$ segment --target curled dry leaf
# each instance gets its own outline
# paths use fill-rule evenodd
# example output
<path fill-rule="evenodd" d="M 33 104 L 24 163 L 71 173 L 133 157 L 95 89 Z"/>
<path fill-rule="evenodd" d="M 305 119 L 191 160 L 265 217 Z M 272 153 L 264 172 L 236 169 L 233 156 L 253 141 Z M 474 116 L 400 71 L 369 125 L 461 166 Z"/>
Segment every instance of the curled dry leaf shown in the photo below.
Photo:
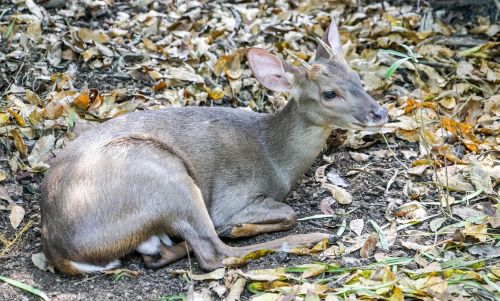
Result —
<path fill-rule="evenodd" d="M 9 219 L 12 227 L 14 228 L 12 229 L 17 229 L 21 223 L 23 219 L 25 214 L 25 209 L 20 206 L 15 204 L 11 204 L 8 208 L 10 209 Z"/>
<path fill-rule="evenodd" d="M 302 278 L 305 279 L 319 275 L 325 272 L 328 266 L 327 265 L 317 264 L 308 264 L 310 265 L 302 266 L 300 267 L 306 267 L 302 274 Z"/>
<path fill-rule="evenodd" d="M 373 253 L 377 244 L 378 240 L 378 234 L 376 233 L 371 233 L 370 235 L 365 241 L 363 245 L 360 250 L 360 256 L 363 258 L 369 258 Z"/>
<path fill-rule="evenodd" d="M 238 278 L 229 288 L 229 292 L 224 301 L 237 301 L 241 300 L 240 298 L 244 290 L 246 282 L 246 278 Z"/>
<path fill-rule="evenodd" d="M 23 139 L 19 130 L 17 129 L 13 129 L 11 132 L 12 135 L 14 140 L 14 145 L 21 156 L 23 158 L 27 157 L 28 149 Z"/>
<path fill-rule="evenodd" d="M 190 272 L 187 273 L 190 279 L 197 281 L 212 280 L 219 280 L 224 278 L 225 272 L 225 268 L 220 268 L 206 274 L 193 274 Z"/>
<path fill-rule="evenodd" d="M 250 261 L 264 256 L 275 251 L 271 250 L 257 250 L 252 252 L 251 252 L 246 255 L 243 257 L 228 257 L 224 259 L 223 259 L 222 263 L 225 267 L 232 268 L 238 267 L 242 266 L 246 264 Z"/>
<path fill-rule="evenodd" d="M 350 204 L 352 201 L 352 195 L 344 189 L 333 184 L 326 183 L 322 183 L 322 187 L 330 192 L 333 198 L 340 204 L 347 205 L 345 204 Z"/>
<path fill-rule="evenodd" d="M 327 177 L 325 175 L 326 168 L 331 164 L 325 164 L 327 165 L 323 165 L 317 168 L 315 172 L 315 180 L 320 183 L 324 183 L 327 181 Z"/>
<path fill-rule="evenodd" d="M 286 273 L 285 267 L 281 267 L 276 269 L 271 269 L 253 270 L 246 272 L 240 271 L 242 270 L 237 270 L 237 272 L 240 276 L 245 278 L 246 279 L 256 281 L 270 281 L 283 280 L 288 278 L 292 276 Z"/>
<path fill-rule="evenodd" d="M 411 203 L 406 203 L 400 206 L 395 214 L 399 217 L 409 219 L 416 219 L 418 220 L 423 219 L 428 216 L 428 215 L 425 209 L 421 203 L 417 202 L 409 202 Z"/>

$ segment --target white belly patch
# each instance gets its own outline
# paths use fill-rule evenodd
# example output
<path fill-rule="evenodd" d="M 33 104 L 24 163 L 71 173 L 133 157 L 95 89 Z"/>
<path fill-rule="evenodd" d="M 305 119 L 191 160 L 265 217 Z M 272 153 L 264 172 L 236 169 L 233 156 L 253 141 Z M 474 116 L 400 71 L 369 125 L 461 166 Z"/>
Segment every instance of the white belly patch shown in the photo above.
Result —
<path fill-rule="evenodd" d="M 162 243 L 168 246 L 172 246 L 173 244 L 172 240 L 165 234 L 162 234 L 158 236 L 152 236 L 148 239 L 142 242 L 136 249 L 136 251 L 142 254 L 147 255 L 154 255 L 160 252 L 160 247 Z"/>

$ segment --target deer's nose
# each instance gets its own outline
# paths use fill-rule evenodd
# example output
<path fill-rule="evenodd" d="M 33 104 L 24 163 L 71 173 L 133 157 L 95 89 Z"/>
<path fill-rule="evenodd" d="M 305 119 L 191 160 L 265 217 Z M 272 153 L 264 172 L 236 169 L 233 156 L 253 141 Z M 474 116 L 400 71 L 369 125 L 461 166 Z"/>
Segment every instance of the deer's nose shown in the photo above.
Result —
<path fill-rule="evenodd" d="M 375 122 L 377 122 L 383 120 L 387 118 L 388 110 L 384 107 L 379 107 L 376 111 L 372 111 L 369 113 L 369 117 Z"/>

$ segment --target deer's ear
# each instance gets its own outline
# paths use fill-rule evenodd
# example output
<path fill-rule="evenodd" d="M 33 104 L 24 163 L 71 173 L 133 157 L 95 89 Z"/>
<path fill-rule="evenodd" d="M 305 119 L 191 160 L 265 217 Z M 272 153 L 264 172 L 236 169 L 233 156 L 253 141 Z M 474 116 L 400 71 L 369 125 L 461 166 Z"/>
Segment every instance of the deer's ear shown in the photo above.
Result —
<path fill-rule="evenodd" d="M 291 86 L 289 82 L 281 60 L 264 49 L 260 48 L 251 48 L 247 50 L 246 55 L 250 65 L 253 74 L 264 87 L 277 92 L 290 92 Z"/>
<path fill-rule="evenodd" d="M 332 18 L 332 22 L 331 23 L 326 30 L 322 38 L 325 43 L 331 47 L 335 56 L 339 58 L 343 58 L 343 51 L 339 33 L 336 23 L 335 19 Z M 319 44 L 317 50 L 316 54 L 315 59 L 322 58 L 330 59 L 330 56 L 321 44 Z"/>

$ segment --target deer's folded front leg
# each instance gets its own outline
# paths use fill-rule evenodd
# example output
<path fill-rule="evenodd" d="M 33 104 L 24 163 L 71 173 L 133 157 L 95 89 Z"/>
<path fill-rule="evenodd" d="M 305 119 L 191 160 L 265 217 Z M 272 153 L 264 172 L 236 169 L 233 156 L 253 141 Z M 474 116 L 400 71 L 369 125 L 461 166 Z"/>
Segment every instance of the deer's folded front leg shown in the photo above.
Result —
<path fill-rule="evenodd" d="M 222 237 L 237 238 L 254 236 L 265 233 L 288 230 L 292 228 L 296 225 L 296 214 L 292 207 L 286 204 L 274 201 L 274 199 L 266 198 L 256 200 L 246 207 L 239 211 L 229 218 L 226 224 L 219 228 L 218 234 Z"/>

